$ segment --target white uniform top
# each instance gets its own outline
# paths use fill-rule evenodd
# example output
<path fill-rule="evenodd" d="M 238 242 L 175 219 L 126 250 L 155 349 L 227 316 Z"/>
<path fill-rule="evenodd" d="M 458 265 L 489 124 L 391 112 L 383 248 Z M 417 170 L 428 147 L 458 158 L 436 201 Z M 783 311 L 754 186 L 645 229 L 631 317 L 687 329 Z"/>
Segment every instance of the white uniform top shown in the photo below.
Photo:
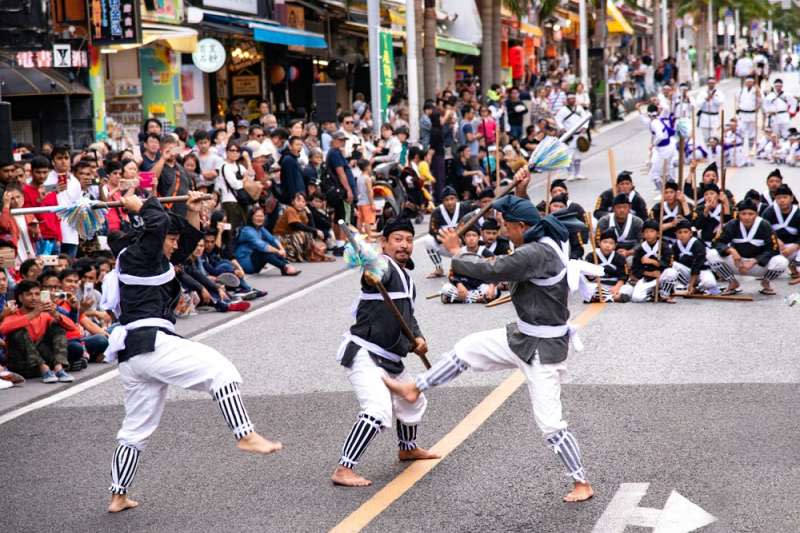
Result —
<path fill-rule="evenodd" d="M 780 123 L 789 122 L 790 118 L 789 113 L 793 113 L 797 107 L 797 103 L 796 99 L 785 92 L 778 94 L 775 90 L 768 94 L 764 100 L 764 110 L 769 113 L 774 113 L 773 119 Z"/>
<path fill-rule="evenodd" d="M 722 108 L 724 104 L 724 96 L 719 89 L 714 89 L 713 94 L 709 100 L 709 91 L 707 87 L 699 92 L 695 101 L 695 106 L 698 111 L 702 111 L 699 117 L 698 124 L 699 128 L 716 128 L 719 124 L 719 112 Z"/>
<path fill-rule="evenodd" d="M 751 88 L 743 87 L 740 91 L 737 99 L 738 117 L 741 122 L 755 122 L 756 118 L 756 112 L 758 108 L 757 101 L 757 90 L 755 86 Z"/>
<path fill-rule="evenodd" d="M 565 105 L 559 109 L 554 118 L 559 128 L 565 130 L 569 130 L 583 120 L 585 112 L 582 107 L 575 105 L 573 109 L 571 109 Z"/>
<path fill-rule="evenodd" d="M 675 96 L 673 100 L 673 112 L 676 118 L 692 118 L 693 103 L 690 96 L 688 94 L 684 97 L 680 94 Z"/>
<path fill-rule="evenodd" d="M 673 102 L 671 96 L 670 98 L 666 97 L 663 93 L 659 93 L 657 96 L 659 108 L 660 108 L 660 117 L 670 117 L 673 111 Z"/>
<path fill-rule="evenodd" d="M 675 151 L 676 137 L 676 132 L 667 125 L 668 119 L 663 117 L 659 117 L 654 119 L 650 119 L 648 123 L 652 138 L 653 145 L 655 149 L 662 157 L 666 157 L 670 155 Z"/>

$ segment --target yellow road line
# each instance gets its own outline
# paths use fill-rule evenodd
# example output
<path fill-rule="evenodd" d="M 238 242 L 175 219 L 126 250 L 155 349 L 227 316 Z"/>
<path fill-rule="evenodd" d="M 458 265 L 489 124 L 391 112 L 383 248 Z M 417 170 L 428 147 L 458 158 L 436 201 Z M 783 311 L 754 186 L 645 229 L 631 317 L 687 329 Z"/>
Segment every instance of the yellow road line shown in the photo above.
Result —
<path fill-rule="evenodd" d="M 473 433 L 518 390 L 521 385 L 525 383 L 525 377 L 518 369 L 507 378 L 481 401 L 474 409 L 445 436 L 432 447 L 431 451 L 441 455 L 440 459 L 414 462 L 404 470 L 395 478 L 331 530 L 330 533 L 351 533 L 361 531 L 371 521 L 398 499 L 468 438 Z M 603 310 L 605 303 L 590 304 L 572 323 L 576 327 L 582 327 L 587 324 Z"/>

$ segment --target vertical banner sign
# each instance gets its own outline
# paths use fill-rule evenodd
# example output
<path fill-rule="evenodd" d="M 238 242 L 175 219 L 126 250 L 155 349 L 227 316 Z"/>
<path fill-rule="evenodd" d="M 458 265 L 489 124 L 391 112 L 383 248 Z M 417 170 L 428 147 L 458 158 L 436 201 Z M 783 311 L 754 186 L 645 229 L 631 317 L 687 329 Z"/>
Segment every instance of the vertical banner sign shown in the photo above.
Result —
<path fill-rule="evenodd" d="M 88 13 L 90 21 L 90 34 L 92 42 L 95 46 L 114 44 L 132 44 L 141 42 L 141 24 L 139 10 L 139 0 L 88 0 Z"/>
<path fill-rule="evenodd" d="M 394 80 L 395 76 L 392 35 L 390 32 L 382 31 L 379 33 L 380 67 L 381 101 L 381 122 L 386 122 L 388 104 L 394 89 Z"/>
<path fill-rule="evenodd" d="M 176 124 L 176 107 L 179 116 L 183 108 L 179 105 L 180 93 L 180 67 L 176 61 L 179 56 L 167 47 L 156 46 L 139 48 L 142 86 L 142 95 L 144 116 L 158 118 L 164 122 L 167 131 L 172 131 Z"/>
<path fill-rule="evenodd" d="M 92 95 L 94 116 L 94 123 L 95 141 L 102 141 L 108 138 L 106 119 L 105 77 L 104 73 L 102 56 L 99 48 L 90 45 L 88 49 L 89 57 L 89 67 L 88 71 L 90 87 L 92 91 Z"/>

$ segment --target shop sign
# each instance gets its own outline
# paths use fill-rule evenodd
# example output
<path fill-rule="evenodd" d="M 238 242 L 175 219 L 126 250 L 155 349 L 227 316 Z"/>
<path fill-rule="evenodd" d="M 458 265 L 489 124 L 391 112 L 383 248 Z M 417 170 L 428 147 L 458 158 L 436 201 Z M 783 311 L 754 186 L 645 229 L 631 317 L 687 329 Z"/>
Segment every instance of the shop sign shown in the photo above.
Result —
<path fill-rule="evenodd" d="M 142 19 L 153 22 L 157 22 L 179 24 L 183 23 L 184 15 L 184 7 L 183 0 L 143 0 L 143 5 L 144 9 L 142 13 Z"/>
<path fill-rule="evenodd" d="M 142 95 L 142 80 L 137 78 L 138 79 L 121 79 L 113 81 L 113 96 L 116 98 L 139 97 Z"/>
<path fill-rule="evenodd" d="M 380 67 L 381 103 L 381 121 L 385 122 L 387 119 L 388 103 L 394 89 L 394 76 L 395 78 L 392 33 L 385 31 L 381 31 L 379 35 Z"/>
<path fill-rule="evenodd" d="M 259 77 L 255 75 L 241 75 L 232 78 L 232 92 L 234 97 L 239 96 L 243 96 L 260 95 L 260 90 Z"/>
<path fill-rule="evenodd" d="M 257 15 L 258 13 L 258 0 L 203 0 L 203 7 L 210 8 L 216 8 L 227 11 Z"/>
<path fill-rule="evenodd" d="M 192 59 L 195 66 L 200 70 L 207 73 L 212 73 L 217 71 L 224 66 L 226 59 L 226 52 L 223 44 L 216 39 L 212 38 L 206 38 L 199 41 L 196 49 L 192 55 Z"/>
<path fill-rule="evenodd" d="M 58 64 L 54 61 L 54 52 L 49 50 L 31 51 L 21 51 L 16 53 L 15 58 L 15 62 L 18 67 L 25 68 L 52 68 L 55 66 L 61 67 L 82 68 L 88 68 L 88 56 L 86 50 L 70 50 L 68 54 L 58 59 L 62 62 Z"/>
<path fill-rule="evenodd" d="M 57 68 L 67 68 L 71 67 L 71 44 L 53 44 L 53 66 Z"/>
<path fill-rule="evenodd" d="M 138 5 L 139 0 L 89 0 L 88 5 L 91 41 L 94 45 L 125 44 L 140 43 L 141 29 Z"/>
<path fill-rule="evenodd" d="M 287 20 L 286 24 L 288 27 L 300 30 L 305 30 L 305 17 L 304 8 L 301 6 L 291 5 L 287 5 Z M 301 53 L 305 52 L 305 46 L 288 46 L 288 50 Z"/>
<path fill-rule="evenodd" d="M 261 63 L 263 56 L 258 50 L 254 42 L 250 41 L 240 41 L 233 50 L 230 51 L 229 68 L 230 72 L 238 72 L 250 66 Z"/>

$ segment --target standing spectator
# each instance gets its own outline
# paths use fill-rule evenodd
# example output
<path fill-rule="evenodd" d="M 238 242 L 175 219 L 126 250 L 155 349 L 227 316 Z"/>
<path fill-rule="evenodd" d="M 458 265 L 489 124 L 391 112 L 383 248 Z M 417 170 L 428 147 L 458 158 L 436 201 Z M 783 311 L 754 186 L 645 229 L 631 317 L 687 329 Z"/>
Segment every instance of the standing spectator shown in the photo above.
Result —
<path fill-rule="evenodd" d="M 360 172 L 356 179 L 357 185 L 357 207 L 359 231 L 367 236 L 371 236 L 375 227 L 376 217 L 376 209 L 374 203 L 372 168 L 370 162 L 366 160 L 362 160 L 357 163 Z"/>
<path fill-rule="evenodd" d="M 157 163 L 161 157 L 160 149 L 161 145 L 161 138 L 159 134 L 153 133 L 148 133 L 145 138 L 142 146 L 139 165 L 142 172 L 149 172 Z"/>
<path fill-rule="evenodd" d="M 76 204 L 82 196 L 82 191 L 80 183 L 71 172 L 71 165 L 69 148 L 65 146 L 58 146 L 53 149 L 52 156 L 53 169 L 45 182 L 45 186 L 55 186 L 57 193 L 57 206 L 71 206 Z M 60 251 L 74 258 L 78 250 L 79 238 L 78 232 L 65 220 L 60 220 L 61 240 Z"/>
<path fill-rule="evenodd" d="M 459 141 L 461 145 L 465 145 L 469 147 L 469 160 L 472 168 L 477 168 L 477 158 L 480 148 L 478 139 L 473 122 L 474 120 L 474 109 L 470 106 L 465 106 L 462 110 L 462 120 L 459 129 Z"/>
<path fill-rule="evenodd" d="M 301 137 L 291 136 L 289 140 L 287 148 L 281 154 L 280 164 L 281 172 L 281 187 L 282 191 L 281 202 L 287 205 L 291 204 L 292 200 L 297 192 L 306 192 L 306 186 L 302 171 L 299 163 L 298 158 L 302 149 L 303 142 Z"/>
<path fill-rule="evenodd" d="M 178 143 L 173 136 L 169 135 L 164 137 L 161 144 L 161 157 L 152 169 L 154 175 L 153 184 L 153 190 L 156 196 L 163 197 L 183 195 L 195 189 L 195 185 L 183 166 L 177 160 L 179 149 Z M 179 216 L 185 216 L 187 212 L 187 205 L 184 201 L 171 204 L 164 206 Z"/>
<path fill-rule="evenodd" d="M 358 137 L 354 131 L 355 127 L 353 114 L 347 113 L 342 116 L 341 121 L 341 127 L 340 132 L 344 133 L 345 137 L 345 142 L 342 149 L 343 155 L 348 159 L 352 157 L 353 150 L 356 144 L 360 142 Z"/>
<path fill-rule="evenodd" d="M 550 113 L 553 117 L 565 104 L 566 100 L 566 87 L 562 87 L 561 83 L 557 83 L 552 86 L 549 96 L 548 94 L 548 105 Z"/>
<path fill-rule="evenodd" d="M 207 187 L 212 187 L 218 175 L 220 169 L 224 163 L 224 159 L 211 150 L 211 139 L 206 131 L 198 129 L 194 134 L 195 146 L 194 150 L 197 155 L 200 165 L 199 179 L 197 183 L 198 187 L 202 186 Z"/>
<path fill-rule="evenodd" d="M 122 164 L 112 161 L 106 164 L 106 169 L 108 176 L 107 183 L 103 185 L 103 189 L 101 195 L 107 201 L 117 201 L 121 199 L 123 192 L 121 184 L 122 176 Z M 108 209 L 106 217 L 109 233 L 121 230 L 123 225 L 128 223 L 128 216 L 126 211 L 121 208 L 117 207 Z"/>
<path fill-rule="evenodd" d="M 423 107 L 423 113 L 420 117 L 420 136 L 419 141 L 423 148 L 423 149 L 427 150 L 430 145 L 430 139 L 432 123 L 431 122 L 431 116 L 434 112 L 435 106 L 433 102 L 427 99 Z"/>
<path fill-rule="evenodd" d="M 73 382 L 74 378 L 64 370 L 64 366 L 68 364 L 66 330 L 73 331 L 76 327 L 74 323 L 57 311 L 55 304 L 48 299 L 43 302 L 38 282 L 25 280 L 15 287 L 15 298 L 18 308 L 16 312 L 5 317 L 0 325 L 0 333 L 6 338 L 8 369 L 25 377 L 41 377 L 44 383 Z"/>
<path fill-rule="evenodd" d="M 237 193 L 244 188 L 244 178 L 249 169 L 241 161 L 241 151 L 239 145 L 234 141 L 230 141 L 226 148 L 226 159 L 220 170 L 215 188 L 220 194 L 220 201 L 234 232 L 243 225 L 245 217 L 245 206 L 241 205 Z"/>
<path fill-rule="evenodd" d="M 431 125 L 430 148 L 433 153 L 430 165 L 431 167 L 431 172 L 436 179 L 433 185 L 434 191 L 434 200 L 437 204 L 441 202 L 441 197 L 445 182 L 446 175 L 445 168 L 445 158 L 446 152 L 444 140 L 444 129 L 441 122 L 441 115 L 437 109 L 431 115 Z"/>
<path fill-rule="evenodd" d="M 480 116 L 478 126 L 478 136 L 483 142 L 484 146 L 493 146 L 497 141 L 497 135 L 499 134 L 497 130 L 497 124 L 495 120 L 492 116 L 490 110 L 487 106 L 480 106 Z"/>
<path fill-rule="evenodd" d="M 523 135 L 523 123 L 524 117 L 528 112 L 528 108 L 520 99 L 520 92 L 516 87 L 512 87 L 509 94 L 509 98 L 506 103 L 506 112 L 507 113 L 511 136 L 515 139 L 520 139 Z"/>
<path fill-rule="evenodd" d="M 344 251 L 345 236 L 338 224 L 339 219 L 349 223 L 352 219 L 352 207 L 356 186 L 355 177 L 341 150 L 344 144 L 346 136 L 342 131 L 336 131 L 332 137 L 331 146 L 326 159 L 326 165 L 330 178 L 327 192 L 328 206 L 334 210 L 335 256 L 342 256 Z"/>

